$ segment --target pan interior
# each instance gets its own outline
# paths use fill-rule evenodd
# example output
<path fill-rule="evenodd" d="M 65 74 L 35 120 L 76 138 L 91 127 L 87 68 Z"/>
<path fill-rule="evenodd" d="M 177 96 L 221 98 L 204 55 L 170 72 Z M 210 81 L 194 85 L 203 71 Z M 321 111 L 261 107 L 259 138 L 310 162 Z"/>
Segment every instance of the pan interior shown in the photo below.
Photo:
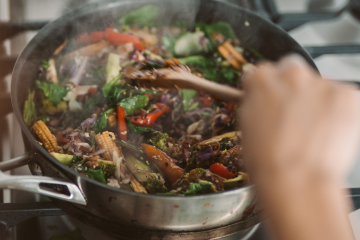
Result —
<path fill-rule="evenodd" d="M 160 7 L 160 23 L 164 25 L 170 25 L 177 21 L 184 21 L 189 29 L 194 29 L 194 22 L 201 21 L 208 23 L 223 21 L 228 22 L 233 28 L 243 47 L 256 49 L 269 60 L 276 60 L 290 53 L 297 53 L 301 55 L 315 68 L 315 64 L 303 49 L 286 33 L 271 23 L 254 14 L 234 5 L 222 1 L 192 0 L 184 0 L 180 1 L 174 0 L 151 0 L 115 1 L 107 0 L 96 3 L 89 4 L 82 8 L 74 11 L 49 24 L 36 35 L 24 50 L 17 61 L 13 74 L 12 85 L 12 101 L 14 111 L 24 133 L 30 141 L 36 148 L 59 168 L 66 172 L 72 171 L 57 161 L 47 153 L 45 149 L 38 145 L 22 118 L 25 100 L 27 100 L 30 89 L 34 89 L 38 74 L 38 67 L 42 60 L 49 58 L 57 47 L 70 37 L 85 32 L 102 30 L 111 24 L 124 14 L 130 11 L 146 5 L 154 5 Z M 94 180 L 87 179 L 97 184 Z"/>

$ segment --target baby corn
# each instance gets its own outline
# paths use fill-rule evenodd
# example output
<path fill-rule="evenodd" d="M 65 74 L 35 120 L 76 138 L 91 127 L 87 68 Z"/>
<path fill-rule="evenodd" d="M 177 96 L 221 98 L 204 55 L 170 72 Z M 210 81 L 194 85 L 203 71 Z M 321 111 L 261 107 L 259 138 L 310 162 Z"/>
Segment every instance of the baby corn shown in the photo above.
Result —
<path fill-rule="evenodd" d="M 130 171 L 127 171 L 128 174 L 130 179 L 130 184 L 134 191 L 140 193 L 147 193 L 146 189 L 145 188 L 134 176 Z"/>
<path fill-rule="evenodd" d="M 241 70 L 242 65 L 246 64 L 247 62 L 245 58 L 227 41 L 226 40 L 223 44 L 218 47 L 218 50 L 221 54 L 235 69 L 240 70 Z"/>
<path fill-rule="evenodd" d="M 147 193 L 147 192 L 144 186 L 138 181 L 127 167 L 122 160 L 123 159 L 123 155 L 121 155 L 120 161 L 118 166 L 117 158 L 119 158 L 118 152 L 113 152 L 114 163 L 116 167 L 115 174 L 115 178 L 116 176 L 116 171 L 118 171 L 120 170 L 119 174 L 123 176 L 128 176 L 130 180 L 130 185 L 135 192 L 143 193 Z M 119 180 L 120 176 L 119 176 L 117 180 Z"/>
<path fill-rule="evenodd" d="M 106 151 L 101 155 L 106 159 L 113 160 L 112 154 L 114 150 L 115 151 L 119 154 L 117 155 L 120 156 L 120 151 L 116 145 L 114 141 L 115 140 L 115 136 L 114 133 L 106 131 L 101 134 L 102 133 L 98 133 L 95 137 L 95 140 L 97 144 L 98 144 L 100 149 L 102 149 L 106 148 Z"/>
<path fill-rule="evenodd" d="M 58 152 L 58 146 L 57 141 L 54 135 L 52 135 L 50 131 L 43 121 L 40 120 L 32 126 L 36 134 L 44 145 L 44 146 L 48 152 Z"/>

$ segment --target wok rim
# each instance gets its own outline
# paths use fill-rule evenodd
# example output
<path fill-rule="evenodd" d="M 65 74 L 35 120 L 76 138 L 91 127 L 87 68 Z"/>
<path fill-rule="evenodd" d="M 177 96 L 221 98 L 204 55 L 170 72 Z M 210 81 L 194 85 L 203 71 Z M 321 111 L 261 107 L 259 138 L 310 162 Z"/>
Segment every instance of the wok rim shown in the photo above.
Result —
<path fill-rule="evenodd" d="M 106 0 L 103 1 L 88 3 L 81 7 L 67 13 L 52 21 L 39 31 L 23 49 L 16 62 L 12 73 L 11 90 L 11 99 L 13 110 L 23 133 L 35 148 L 37 152 L 41 153 L 48 160 L 60 171 L 69 173 L 85 181 L 89 181 L 93 184 L 111 191 L 115 191 L 120 193 L 133 195 L 133 196 L 138 197 L 158 199 L 166 198 L 167 199 L 187 199 L 191 200 L 198 199 L 209 199 L 209 197 L 233 195 L 252 190 L 254 188 L 254 184 L 252 183 L 240 188 L 213 193 L 200 195 L 176 196 L 168 196 L 152 194 L 146 194 L 129 191 L 109 186 L 105 184 L 84 176 L 68 167 L 57 160 L 43 147 L 38 144 L 31 132 L 25 123 L 18 99 L 17 90 L 21 82 L 20 75 L 23 63 L 26 62 L 32 51 L 39 43 L 43 38 L 44 33 L 53 31 L 57 24 L 63 27 L 70 23 L 73 20 L 86 16 L 96 9 L 95 11 L 100 11 L 104 9 L 125 4 L 140 3 L 151 3 L 151 1 L 145 0 L 120 1 L 118 0 Z M 303 51 L 304 55 L 308 56 L 307 62 L 312 65 L 313 68 L 317 70 L 316 66 L 312 59 L 303 47 L 302 47 L 281 28 L 268 20 L 246 9 L 232 3 L 226 2 L 219 0 L 210 0 L 235 9 L 239 12 L 245 13 L 258 20 L 261 21 L 275 29 L 284 33 Z"/>

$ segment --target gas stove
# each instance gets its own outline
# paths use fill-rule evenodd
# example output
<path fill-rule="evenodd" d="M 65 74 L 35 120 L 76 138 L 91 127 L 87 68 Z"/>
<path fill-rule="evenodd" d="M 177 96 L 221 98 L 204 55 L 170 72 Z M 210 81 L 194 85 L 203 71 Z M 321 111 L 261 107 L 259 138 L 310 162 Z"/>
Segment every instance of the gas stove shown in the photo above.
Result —
<path fill-rule="evenodd" d="M 321 74 L 329 79 L 354 82 L 360 86 L 360 17 L 360 2 L 343 0 L 228 0 L 228 2 L 247 8 L 266 18 L 285 30 L 306 49 L 313 58 Z M 40 29 L 50 21 L 58 17 L 62 14 L 91 0 L 65 0 L 61 1 L 43 0 L 0 0 L 0 64 L 0 116 L 0 120 L 0 162 L 20 155 L 25 151 L 22 142 L 21 131 L 12 113 L 9 90 L 11 79 L 10 73 L 18 55 L 26 44 L 36 33 Z M 83 236 L 86 240 L 97 239 L 115 239 L 68 216 L 51 202 L 40 196 L 8 190 L 0 191 L 0 239 L 15 240 L 33 239 L 42 240 L 51 239 L 54 235 Z M 274 239 L 264 223 L 262 223 L 246 231 L 221 239 L 228 240 L 253 239 L 264 240 Z M 360 157 L 348 177 L 346 188 L 360 188 L 360 177 L 357 173 L 360 169 Z M 349 214 L 356 238 L 360 240 L 360 213 L 356 211 Z M 31 174 L 27 167 L 23 167 L 10 172 L 15 175 Z M 7 229 L 7 238 L 3 237 Z M 354 202 L 356 206 L 360 202 Z"/>

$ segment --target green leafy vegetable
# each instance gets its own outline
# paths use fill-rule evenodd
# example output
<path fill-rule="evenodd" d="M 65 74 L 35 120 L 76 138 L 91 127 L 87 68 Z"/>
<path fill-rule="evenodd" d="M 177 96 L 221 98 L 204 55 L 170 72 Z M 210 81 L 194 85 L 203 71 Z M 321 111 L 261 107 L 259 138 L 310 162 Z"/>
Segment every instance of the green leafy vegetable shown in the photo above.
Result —
<path fill-rule="evenodd" d="M 194 96 L 195 96 L 197 92 L 194 90 L 187 90 L 183 89 L 182 91 L 181 89 L 183 99 L 183 103 L 184 111 L 189 111 L 193 110 L 198 106 L 198 102 L 194 103 L 193 102 L 192 100 Z"/>
<path fill-rule="evenodd" d="M 234 39 L 236 36 L 232 28 L 228 23 L 221 21 L 215 23 L 207 25 L 207 31 L 215 32 L 220 33 L 227 39 Z"/>
<path fill-rule="evenodd" d="M 100 182 L 102 183 L 106 183 L 105 175 L 104 174 L 102 169 L 101 168 L 99 169 L 95 169 L 97 170 L 91 169 L 89 169 L 83 172 L 84 173 L 90 178 Z"/>
<path fill-rule="evenodd" d="M 24 108 L 23 117 L 25 122 L 27 126 L 31 126 L 37 119 L 36 107 L 34 102 L 33 100 L 35 93 L 35 91 L 30 92 L 29 90 L 29 95 L 28 100 L 25 101 Z"/>
<path fill-rule="evenodd" d="M 139 95 L 132 97 L 121 100 L 118 104 L 118 105 L 122 107 L 126 110 L 126 114 L 129 115 L 133 115 L 136 109 L 144 108 L 147 104 L 148 100 L 148 96 L 144 95 Z"/>
<path fill-rule="evenodd" d="M 145 108 L 146 111 L 150 111 L 152 109 L 153 105 L 151 102 L 148 106 L 148 107 Z"/>
<path fill-rule="evenodd" d="M 156 24 L 156 20 L 159 14 L 159 8 L 155 6 L 149 5 L 147 5 L 143 7 L 136 10 L 134 10 L 126 14 L 118 20 L 118 24 L 121 25 L 139 25 L 140 27 L 147 26 L 153 26 Z"/>
<path fill-rule="evenodd" d="M 200 102 L 195 102 L 195 103 L 189 106 L 187 110 L 188 111 L 192 111 L 196 109 L 198 107 L 199 103 Z"/>
<path fill-rule="evenodd" d="M 56 105 L 60 103 L 67 94 L 68 90 L 62 86 L 54 82 L 49 82 L 51 83 L 44 82 L 37 80 L 36 83 L 37 87 L 41 89 L 46 97 Z"/>
<path fill-rule="evenodd" d="M 40 66 L 44 68 L 46 71 L 50 66 L 50 65 L 48 61 L 43 60 Z"/>
<path fill-rule="evenodd" d="M 85 170 L 85 166 L 83 164 L 82 166 L 83 159 L 82 161 L 82 156 L 73 156 L 72 161 L 69 166 L 70 168 L 77 167 L 77 171 L 85 174 L 90 178 L 106 184 L 106 180 L 104 172 L 104 170 L 107 176 L 111 175 L 114 170 L 115 166 L 111 163 L 107 164 L 108 161 L 100 160 L 97 161 L 99 162 L 101 167 L 98 169 L 91 169 Z"/>
<path fill-rule="evenodd" d="M 216 192 L 216 188 L 214 184 L 210 182 L 202 180 L 198 183 L 190 183 L 190 185 L 186 192 L 183 194 L 188 195 L 204 194 L 209 193 Z"/>
<path fill-rule="evenodd" d="M 163 58 L 160 56 L 154 53 L 147 49 L 145 49 L 144 52 L 144 57 L 148 58 L 152 60 L 159 61 L 163 61 Z"/>
<path fill-rule="evenodd" d="M 210 51 L 215 51 L 217 47 L 217 45 L 212 35 L 213 32 L 219 33 L 223 35 L 226 39 L 233 39 L 236 37 L 234 32 L 232 28 L 229 24 L 225 22 L 220 21 L 212 24 L 206 24 L 202 22 L 200 22 L 196 23 L 196 28 L 197 28 L 204 32 L 206 36 L 209 40 L 209 42 L 208 46 Z"/>
<path fill-rule="evenodd" d="M 130 119 L 128 118 L 126 118 L 128 128 L 133 132 L 136 133 L 140 133 L 155 132 L 155 130 L 151 128 L 142 127 L 140 126 L 136 126 L 132 124 Z"/>
<path fill-rule="evenodd" d="M 74 155 L 72 159 L 72 161 L 70 165 L 68 166 L 71 167 L 71 168 L 79 165 L 79 163 L 80 165 L 82 161 L 82 157 L 80 156 L 76 156 Z"/>
<path fill-rule="evenodd" d="M 112 102 L 117 99 L 114 99 L 116 95 L 117 88 L 117 84 L 121 78 L 122 76 L 121 74 L 117 76 L 112 80 L 108 83 L 103 86 L 102 89 L 103 94 L 106 99 L 108 103 L 112 103 Z M 122 89 L 123 91 L 126 89 Z"/>
<path fill-rule="evenodd" d="M 176 38 L 175 38 L 171 36 L 164 35 L 161 40 L 163 46 L 173 55 L 175 54 L 175 50 L 174 49 L 176 41 Z"/>
<path fill-rule="evenodd" d="M 96 120 L 94 128 L 94 131 L 97 133 L 105 131 L 107 127 L 107 124 L 108 114 L 114 111 L 115 109 L 113 108 L 111 108 L 101 113 L 100 118 Z"/>
<path fill-rule="evenodd" d="M 95 107 L 101 105 L 105 102 L 105 97 L 104 99 L 103 93 L 99 92 L 98 92 L 86 102 L 83 107 L 82 113 L 80 119 L 82 120 L 88 118 L 91 114 Z"/>
<path fill-rule="evenodd" d="M 200 72 L 204 74 L 206 79 L 211 80 L 216 82 L 237 83 L 238 77 L 242 74 L 237 71 L 227 64 L 223 64 L 223 59 L 220 57 L 216 58 L 215 60 L 201 56 L 191 56 L 184 58 L 177 59 L 183 64 L 190 66 L 194 72 Z"/>
<path fill-rule="evenodd" d="M 202 63 L 206 63 L 207 61 L 207 59 L 203 56 L 197 55 L 193 55 L 195 56 L 191 56 L 183 58 L 178 58 L 179 61 L 183 64 L 188 65 L 192 65 L 196 64 L 200 62 Z"/>
<path fill-rule="evenodd" d="M 72 160 L 74 161 L 72 162 L 77 162 L 81 161 L 82 157 L 80 156 L 78 156 L 74 155 Z"/>
<path fill-rule="evenodd" d="M 107 103 L 110 105 L 114 105 L 124 99 L 129 98 L 130 95 L 134 96 L 141 95 L 148 93 L 152 95 L 157 95 L 161 94 L 153 90 L 145 90 L 143 91 L 130 88 L 130 87 L 127 83 L 123 83 L 119 84 L 118 83 L 122 76 L 122 74 L 120 74 L 108 83 L 103 86 L 102 89 L 103 94 L 106 99 Z"/>
<path fill-rule="evenodd" d="M 99 118 L 96 122 L 94 127 L 94 131 L 97 133 L 101 132 L 106 130 L 107 124 L 107 115 L 108 114 L 102 113 Z"/>
<path fill-rule="evenodd" d="M 221 77 L 218 70 L 217 66 L 221 63 L 222 59 L 220 57 L 215 60 L 215 61 L 212 59 L 208 59 L 202 56 L 189 56 L 191 57 L 177 59 L 182 63 L 188 65 L 193 68 L 194 72 L 200 72 L 204 74 L 206 79 L 216 81 L 214 82 L 219 82 Z"/>
<path fill-rule="evenodd" d="M 90 137 L 89 138 L 91 141 L 91 146 L 94 146 L 96 142 L 94 138 Z"/>
<path fill-rule="evenodd" d="M 209 117 L 210 115 L 210 113 L 208 112 L 203 111 L 199 111 L 200 114 L 205 117 Z"/>

